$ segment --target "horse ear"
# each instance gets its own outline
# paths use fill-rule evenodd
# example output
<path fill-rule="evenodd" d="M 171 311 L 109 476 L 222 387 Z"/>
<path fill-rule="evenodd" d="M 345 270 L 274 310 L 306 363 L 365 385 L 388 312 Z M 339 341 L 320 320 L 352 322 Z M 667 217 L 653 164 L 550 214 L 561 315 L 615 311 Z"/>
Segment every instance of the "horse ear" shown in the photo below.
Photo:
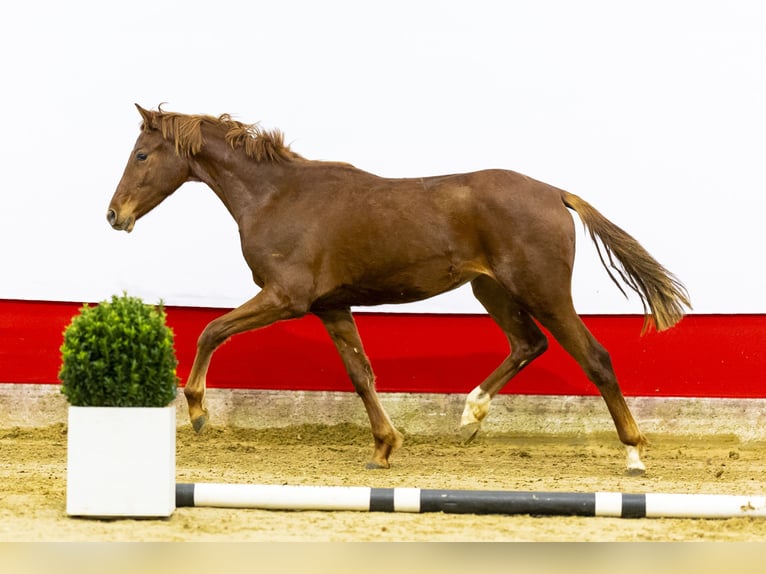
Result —
<path fill-rule="evenodd" d="M 143 118 L 144 126 L 151 127 L 153 114 L 149 111 L 144 109 L 139 105 L 134 103 L 135 106 L 142 117 Z"/>

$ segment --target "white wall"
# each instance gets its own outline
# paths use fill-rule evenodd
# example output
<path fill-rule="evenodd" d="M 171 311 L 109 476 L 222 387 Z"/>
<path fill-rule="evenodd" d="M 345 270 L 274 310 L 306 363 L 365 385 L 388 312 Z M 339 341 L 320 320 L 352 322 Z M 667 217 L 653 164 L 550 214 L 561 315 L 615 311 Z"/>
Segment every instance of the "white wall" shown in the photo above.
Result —
<path fill-rule="evenodd" d="M 492 167 L 512 168 L 579 194 L 636 237 L 688 285 L 697 313 L 766 312 L 766 275 L 763 271 L 766 133 L 766 4 L 757 0 L 728 2 L 652 0 L 639 3 L 588 0 L 339 2 L 137 1 L 114 2 L 5 2 L 0 9 L 0 100 L 3 116 L 0 143 L 0 298 L 98 301 L 124 289 L 153 302 L 162 297 L 168 304 L 235 306 L 256 292 L 240 253 L 235 225 L 209 189 L 190 183 L 138 223 L 132 235 L 111 231 L 104 213 L 138 133 L 139 118 L 132 103 L 190 113 L 231 113 L 240 120 L 282 129 L 295 150 L 309 158 L 342 160 L 385 176 L 431 175 Z M 640 302 L 623 298 L 600 267 L 591 243 L 580 235 L 574 290 L 578 310 L 587 313 L 639 313 Z M 395 309 L 412 311 L 481 311 L 466 288 L 428 302 Z"/>

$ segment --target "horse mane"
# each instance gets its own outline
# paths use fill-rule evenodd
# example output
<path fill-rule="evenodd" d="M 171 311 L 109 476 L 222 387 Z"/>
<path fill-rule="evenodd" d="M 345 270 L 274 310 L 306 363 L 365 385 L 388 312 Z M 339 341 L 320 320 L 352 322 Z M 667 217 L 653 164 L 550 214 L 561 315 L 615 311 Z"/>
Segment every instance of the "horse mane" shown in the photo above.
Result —
<path fill-rule="evenodd" d="M 176 153 L 182 157 L 194 156 L 202 149 L 204 142 L 201 126 L 206 125 L 223 132 L 225 141 L 234 149 L 243 149 L 246 155 L 256 161 L 277 163 L 302 159 L 300 155 L 292 151 L 284 142 L 284 134 L 279 130 L 265 130 L 257 124 L 247 124 L 234 120 L 228 113 L 217 117 L 202 114 L 196 115 L 166 112 L 159 106 L 158 111 L 150 113 L 151 125 L 147 125 L 147 118 L 142 126 L 143 130 L 152 129 L 160 130 L 166 140 L 174 142 Z"/>

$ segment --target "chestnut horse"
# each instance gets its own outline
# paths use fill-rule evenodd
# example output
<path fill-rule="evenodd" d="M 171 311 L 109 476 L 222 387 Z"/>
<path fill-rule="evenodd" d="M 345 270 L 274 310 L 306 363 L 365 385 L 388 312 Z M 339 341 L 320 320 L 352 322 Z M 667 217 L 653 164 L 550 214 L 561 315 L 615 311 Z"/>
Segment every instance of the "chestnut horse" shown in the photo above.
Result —
<path fill-rule="evenodd" d="M 369 468 L 389 468 L 389 456 L 403 441 L 378 400 L 372 370 L 350 311 L 351 307 L 422 300 L 470 282 L 474 294 L 506 335 L 512 352 L 467 398 L 461 421 L 461 435 L 470 440 L 489 411 L 490 401 L 513 376 L 547 349 L 547 340 L 536 322 L 545 327 L 574 358 L 601 393 L 628 454 L 628 472 L 641 474 L 645 468 L 640 456 L 646 442 L 626 404 L 605 348 L 592 336 L 575 311 L 570 293 L 575 249 L 574 209 L 587 229 L 611 278 L 621 288 L 610 268 L 639 295 L 645 310 L 644 330 L 652 324 L 660 331 L 677 323 L 690 305 L 685 287 L 630 236 L 578 196 L 511 171 L 491 170 L 437 177 L 385 179 L 343 163 L 313 161 L 301 157 L 284 144 L 282 133 L 235 121 L 227 114 L 217 117 L 144 110 L 136 104 L 143 120 L 139 136 L 106 214 L 113 229 L 131 232 L 136 222 L 187 181 L 202 181 L 215 192 L 238 224 L 243 254 L 260 291 L 254 298 L 209 323 L 199 337 L 196 356 L 184 391 L 193 427 L 200 432 L 209 417 L 203 403 L 208 367 L 214 350 L 232 335 L 311 313 L 318 317 L 326 328 L 367 411 L 375 444 Z"/>

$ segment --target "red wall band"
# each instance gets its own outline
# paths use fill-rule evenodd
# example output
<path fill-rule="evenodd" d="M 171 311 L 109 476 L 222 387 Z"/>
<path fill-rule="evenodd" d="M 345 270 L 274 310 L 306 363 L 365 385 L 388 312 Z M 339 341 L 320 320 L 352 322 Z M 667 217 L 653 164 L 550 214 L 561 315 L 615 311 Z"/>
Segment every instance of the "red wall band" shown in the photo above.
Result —
<path fill-rule="evenodd" d="M 672 330 L 640 336 L 643 317 L 631 315 L 585 316 L 584 321 L 611 354 L 620 383 L 626 396 L 766 398 L 766 314 L 744 315 L 690 315 Z M 485 315 L 384 314 L 367 312 L 356 314 L 358 327 L 375 372 L 379 392 L 468 393 L 507 356 L 507 341 L 497 326 Z M 353 391 L 340 360 L 320 322 L 311 315 L 301 319 L 282 322 L 257 331 L 238 335 L 217 350 L 208 375 L 209 387 L 263 389 Z M 0 300 L 0 382 L 57 384 L 62 333 L 82 304 L 44 301 Z M 552 338 L 549 350 L 520 373 L 502 392 L 523 394 L 591 395 L 598 394 L 574 362 Z M 182 385 L 188 376 L 200 332 L 209 321 L 225 313 L 227 309 L 167 307 L 168 323 L 173 328 Z"/>

